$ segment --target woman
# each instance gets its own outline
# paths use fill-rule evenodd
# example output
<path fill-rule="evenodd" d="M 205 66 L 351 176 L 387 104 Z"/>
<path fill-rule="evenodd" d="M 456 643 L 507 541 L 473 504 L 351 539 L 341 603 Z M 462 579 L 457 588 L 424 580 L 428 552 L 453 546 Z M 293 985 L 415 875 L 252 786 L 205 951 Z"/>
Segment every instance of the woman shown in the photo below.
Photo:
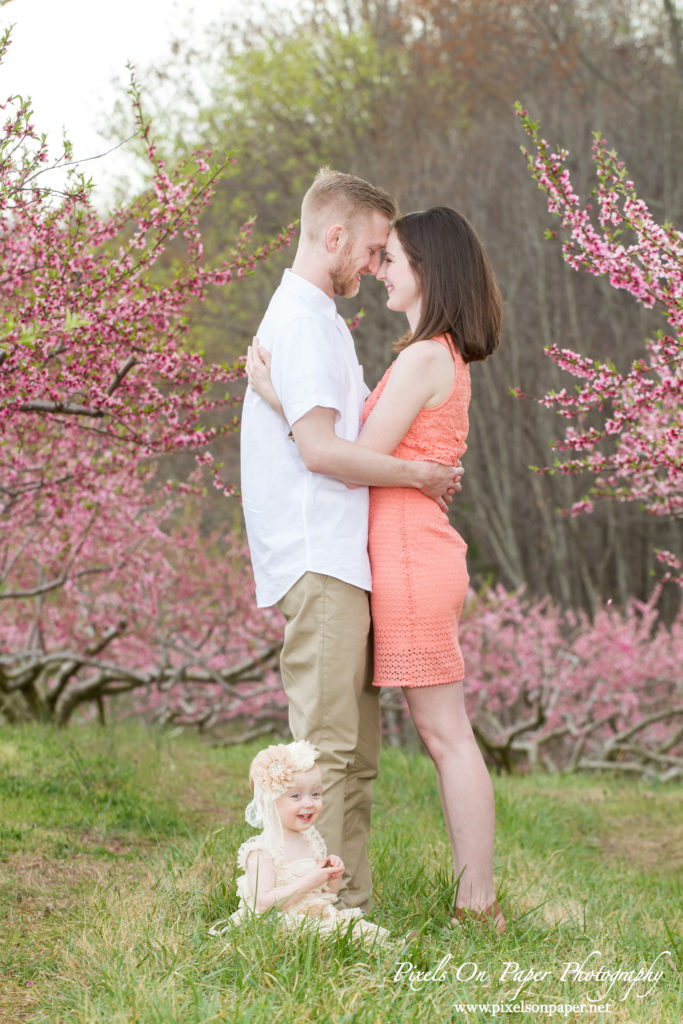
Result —
<path fill-rule="evenodd" d="M 405 488 L 370 488 L 369 551 L 373 582 L 371 601 L 375 647 L 374 685 L 401 686 L 418 732 L 435 765 L 457 882 L 454 922 L 467 917 L 490 922 L 501 934 L 506 922 L 495 898 L 493 879 L 494 802 L 491 781 L 467 717 L 463 689 L 464 667 L 458 640 L 459 617 L 467 589 L 466 546 L 437 504 L 417 490 Z M 452 209 L 439 207 L 399 218 L 389 236 L 378 278 L 386 284 L 388 308 L 407 315 L 410 331 L 397 345 L 399 355 L 367 400 L 359 444 L 404 458 L 455 464 L 465 451 L 470 393 L 469 363 L 487 358 L 499 345 L 502 319 L 501 296 L 485 252 L 467 220 Z M 267 377 L 267 356 L 256 342 L 247 355 L 248 382 L 277 409 L 279 404 Z"/>

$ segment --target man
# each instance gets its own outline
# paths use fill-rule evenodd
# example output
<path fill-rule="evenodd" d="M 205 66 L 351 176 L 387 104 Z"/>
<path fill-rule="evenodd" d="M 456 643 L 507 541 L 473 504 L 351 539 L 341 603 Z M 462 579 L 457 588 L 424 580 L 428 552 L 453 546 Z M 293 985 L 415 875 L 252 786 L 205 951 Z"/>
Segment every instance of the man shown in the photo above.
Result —
<path fill-rule="evenodd" d="M 346 906 L 367 909 L 372 886 L 366 846 L 370 823 L 372 780 L 377 776 L 380 742 L 378 693 L 371 685 L 371 660 L 368 656 L 370 570 L 367 552 L 368 485 L 415 487 L 439 501 L 454 484 L 454 468 L 428 463 L 403 461 L 353 444 L 359 433 L 363 403 L 368 393 L 349 330 L 335 308 L 334 296 L 355 296 L 363 275 L 377 273 L 391 225 L 399 210 L 390 195 L 353 175 L 320 169 L 302 204 L 299 246 L 291 270 L 286 271 L 258 330 L 259 342 L 271 353 L 271 376 L 287 422 L 250 390 L 245 397 L 241 430 L 243 504 L 259 606 L 278 605 L 286 620 L 281 667 L 284 688 L 288 698 L 290 728 L 295 739 L 307 739 L 319 748 L 325 802 L 318 825 L 330 852 L 341 856 L 347 870 L 341 896 Z M 350 489 L 343 481 L 361 485 Z"/>

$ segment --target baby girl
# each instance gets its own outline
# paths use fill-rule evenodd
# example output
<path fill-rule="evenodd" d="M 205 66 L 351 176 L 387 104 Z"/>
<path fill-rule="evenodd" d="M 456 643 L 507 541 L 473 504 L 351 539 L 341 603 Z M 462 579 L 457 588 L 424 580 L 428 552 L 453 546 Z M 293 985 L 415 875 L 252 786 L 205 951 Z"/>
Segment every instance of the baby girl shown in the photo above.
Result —
<path fill-rule="evenodd" d="M 238 866 L 244 870 L 237 883 L 240 906 L 230 919 L 231 923 L 239 923 L 252 913 L 261 914 L 274 908 L 289 927 L 308 921 L 328 932 L 353 920 L 352 934 L 378 937 L 382 940 L 389 936 L 386 930 L 363 919 L 361 909 L 339 909 L 335 904 L 345 866 L 338 856 L 327 853 L 324 840 L 315 826 L 322 809 L 322 783 L 320 770 L 316 763 L 317 749 L 306 740 L 285 744 L 272 745 L 258 753 L 251 764 L 250 779 L 253 789 L 253 798 L 245 812 L 247 822 L 263 831 L 242 844 L 238 852 Z M 222 933 L 218 923 L 209 930 L 214 934 Z"/>

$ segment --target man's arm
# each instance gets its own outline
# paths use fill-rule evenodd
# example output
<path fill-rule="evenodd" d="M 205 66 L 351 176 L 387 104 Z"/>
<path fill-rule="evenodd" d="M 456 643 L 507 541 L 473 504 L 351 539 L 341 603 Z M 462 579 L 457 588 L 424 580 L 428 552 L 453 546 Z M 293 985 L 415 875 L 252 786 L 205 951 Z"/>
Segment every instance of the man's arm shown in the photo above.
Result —
<path fill-rule="evenodd" d="M 450 352 L 438 342 L 433 340 L 419 340 L 401 351 L 392 366 L 391 372 L 379 398 L 364 424 L 358 440 L 360 444 L 386 454 L 392 454 L 407 433 L 421 411 L 440 404 L 447 399 L 453 387 L 454 375 L 454 363 Z"/>
<path fill-rule="evenodd" d="M 404 486 L 418 489 L 437 502 L 445 512 L 454 492 L 461 490 L 460 477 L 463 471 L 460 466 L 454 468 L 432 463 L 403 460 L 339 438 L 334 431 L 336 414 L 334 409 L 319 406 L 310 410 L 293 425 L 292 432 L 302 459 L 309 470 L 338 478 L 350 484 L 380 486 Z M 269 353 L 259 346 L 256 337 L 248 350 L 246 367 L 250 386 L 286 421 L 286 417 L 271 381 Z M 422 400 L 421 396 L 418 404 L 409 416 L 397 442 L 415 417 Z"/>
<path fill-rule="evenodd" d="M 301 457 L 309 471 L 334 477 L 354 484 L 393 487 L 411 487 L 419 490 L 437 502 L 445 512 L 450 497 L 449 488 L 459 489 L 459 469 L 434 463 L 403 460 L 345 440 L 337 436 L 334 430 L 335 410 L 316 406 L 292 425 L 292 432 Z"/>

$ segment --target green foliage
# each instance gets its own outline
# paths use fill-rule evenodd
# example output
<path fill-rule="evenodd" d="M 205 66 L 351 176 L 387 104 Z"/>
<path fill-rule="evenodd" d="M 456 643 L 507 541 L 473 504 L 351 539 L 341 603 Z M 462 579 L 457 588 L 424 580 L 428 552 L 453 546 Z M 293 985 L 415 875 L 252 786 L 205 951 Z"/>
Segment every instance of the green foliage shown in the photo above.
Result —
<path fill-rule="evenodd" d="M 562 1019 L 638 1023 L 679 1020 L 683 1006 L 676 935 L 679 923 L 682 820 L 680 787 L 658 788 L 617 779 L 534 777 L 494 780 L 498 808 L 497 867 L 500 895 L 511 925 L 504 938 L 477 926 L 451 927 L 448 909 L 454 886 L 433 769 L 424 755 L 385 750 L 376 795 L 371 853 L 376 885 L 374 920 L 388 927 L 393 937 L 387 946 L 360 943 L 344 932 L 331 936 L 283 930 L 269 914 L 216 938 L 207 929 L 235 910 L 235 851 L 251 831 L 241 819 L 249 794 L 246 771 L 257 746 L 213 749 L 190 737 L 130 728 L 76 730 L 68 735 L 36 727 L 0 730 L 1 767 L 27 787 L 31 772 L 19 766 L 37 764 L 41 781 L 33 784 L 30 806 L 19 796 L 2 797 L 2 843 L 11 843 L 0 863 L 0 969 L 7 984 L 0 993 L 0 1020 L 78 1024 L 164 1024 L 339 1022 L 490 1020 L 485 1011 L 457 1014 L 456 1004 L 512 1001 L 517 984 L 499 980 L 507 962 L 548 974 L 547 981 L 528 981 L 519 998 L 531 1003 L 584 1001 L 589 986 L 573 979 L 559 980 L 564 964 L 600 951 L 600 965 L 627 970 L 649 965 L 662 950 L 672 951 L 659 965 L 665 973 L 645 1000 L 620 987 L 609 1014 L 576 1014 Z M 152 834 L 148 823 L 130 814 L 124 827 L 115 808 L 96 835 L 83 835 L 74 847 L 72 829 L 93 821 L 85 805 L 79 814 L 77 793 L 118 786 L 139 794 L 151 821 L 160 822 L 174 806 L 176 825 Z M 411 988 L 397 968 L 409 960 L 417 970 L 432 970 L 447 957 L 442 977 Z M 474 962 L 487 978 L 457 980 L 457 966 Z M 48 830 L 73 850 L 66 860 L 45 839 Z M 513 1015 L 524 1024 L 547 1018 L 531 1011 Z M 29 814 L 38 814 L 42 830 L 30 828 Z"/>
<path fill-rule="evenodd" d="M 215 89 L 213 109 L 202 113 L 199 125 L 207 124 L 245 152 L 252 150 L 265 165 L 267 147 L 274 146 L 281 150 L 284 161 L 278 170 L 282 174 L 302 176 L 300 161 L 313 159 L 307 148 L 314 137 L 321 146 L 342 156 L 347 147 L 359 143 L 377 118 L 376 102 L 388 99 L 388 91 L 395 82 L 400 66 L 396 66 L 397 53 L 381 50 L 368 24 L 353 32 L 345 32 L 329 21 L 314 27 L 304 26 L 286 36 L 272 35 L 261 45 L 236 54 Z M 275 186 L 271 196 L 276 197 L 281 188 Z M 254 137 L 253 132 L 262 133 L 262 138 Z"/>

